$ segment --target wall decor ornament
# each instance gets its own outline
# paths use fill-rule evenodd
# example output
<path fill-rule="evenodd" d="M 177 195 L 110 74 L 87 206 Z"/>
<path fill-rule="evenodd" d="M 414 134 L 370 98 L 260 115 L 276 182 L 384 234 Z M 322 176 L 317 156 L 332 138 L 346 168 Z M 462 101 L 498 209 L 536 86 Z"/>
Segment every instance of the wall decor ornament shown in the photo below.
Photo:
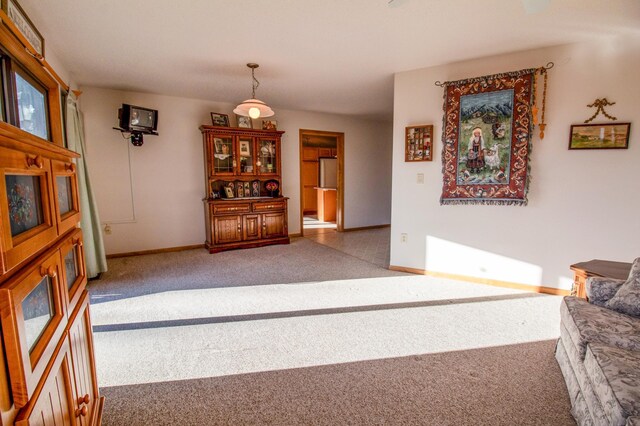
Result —
<path fill-rule="evenodd" d="M 598 114 L 602 113 L 603 115 L 611 120 L 617 120 L 617 117 L 609 115 L 604 109 L 605 106 L 611 106 L 616 104 L 616 102 L 610 102 L 605 98 L 600 99 L 596 99 L 592 104 L 587 105 L 587 107 L 592 108 L 596 108 L 596 110 L 592 116 L 588 119 L 584 121 L 584 124 L 589 123 L 595 119 L 598 115 Z"/>
<path fill-rule="evenodd" d="M 443 147 L 443 191 L 440 201 L 442 205 L 462 204 L 526 205 L 530 169 L 529 160 L 533 127 L 532 108 L 535 103 L 535 74 L 544 68 L 522 70 L 437 84 L 444 87 Z"/>

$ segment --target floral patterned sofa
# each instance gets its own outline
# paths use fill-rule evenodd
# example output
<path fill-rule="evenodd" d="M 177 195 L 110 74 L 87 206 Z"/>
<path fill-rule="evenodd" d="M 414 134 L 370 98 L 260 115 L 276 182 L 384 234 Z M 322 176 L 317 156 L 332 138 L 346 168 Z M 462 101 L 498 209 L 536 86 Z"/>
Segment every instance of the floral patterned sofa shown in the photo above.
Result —
<path fill-rule="evenodd" d="M 628 281 L 600 278 L 588 278 L 586 285 L 588 301 L 570 296 L 564 298 L 561 307 L 561 323 L 560 338 L 556 347 L 556 358 L 562 371 L 571 401 L 573 415 L 579 425 L 611 425 L 640 426 L 640 257 L 633 264 Z"/>

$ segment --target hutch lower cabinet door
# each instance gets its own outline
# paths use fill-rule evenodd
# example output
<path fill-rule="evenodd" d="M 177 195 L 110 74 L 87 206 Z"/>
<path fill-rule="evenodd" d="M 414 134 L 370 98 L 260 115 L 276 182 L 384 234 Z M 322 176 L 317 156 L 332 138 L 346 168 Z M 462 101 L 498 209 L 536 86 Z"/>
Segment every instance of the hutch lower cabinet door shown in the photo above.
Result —
<path fill-rule="evenodd" d="M 272 238 L 279 237 L 287 235 L 286 226 L 286 216 L 284 212 L 278 212 L 276 213 L 267 213 L 263 214 L 263 234 L 264 238 Z"/>
<path fill-rule="evenodd" d="M 15 422 L 16 426 L 40 425 L 45 426 L 59 426 L 76 425 L 75 414 L 71 399 L 73 395 L 70 371 L 71 365 L 69 344 L 67 339 L 63 338 L 56 357 L 49 374 L 41 389 L 36 391 L 36 396 L 30 400 L 29 404 L 22 409 L 18 415 Z"/>
<path fill-rule="evenodd" d="M 77 308 L 71 319 L 69 331 L 69 339 L 75 388 L 75 402 L 74 413 L 78 414 L 79 425 L 92 425 L 93 421 L 101 410 L 102 400 L 99 395 L 97 386 L 93 343 L 92 339 L 88 292 L 84 290 Z"/>
<path fill-rule="evenodd" d="M 239 242 L 242 240 L 242 220 L 240 215 L 232 215 L 230 216 L 218 216 L 213 218 L 214 240 L 216 244 L 221 244 Z"/>
<path fill-rule="evenodd" d="M 260 227 L 260 215 L 255 214 L 251 215 L 243 215 L 243 240 L 247 241 L 251 240 L 255 240 L 261 238 Z"/>

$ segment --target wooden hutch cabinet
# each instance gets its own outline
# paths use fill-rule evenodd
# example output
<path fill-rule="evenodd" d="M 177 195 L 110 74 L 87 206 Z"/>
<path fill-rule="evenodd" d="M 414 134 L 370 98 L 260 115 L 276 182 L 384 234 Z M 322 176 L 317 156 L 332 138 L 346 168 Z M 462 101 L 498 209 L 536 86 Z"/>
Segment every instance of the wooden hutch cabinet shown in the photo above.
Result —
<path fill-rule="evenodd" d="M 206 248 L 212 253 L 233 249 L 263 246 L 273 244 L 286 244 L 290 242 L 288 234 L 287 198 L 281 195 L 281 138 L 284 131 L 275 131 L 209 126 L 200 126 L 203 135 L 205 168 L 205 185 L 207 196 L 204 201 L 205 205 L 206 231 Z"/>
<path fill-rule="evenodd" d="M 64 148 L 61 106 L 61 92 L 59 84 L 25 48 L 7 27 L 0 25 L 0 59 L 3 63 L 1 108 L 0 135 L 0 331 L 0 426 L 17 425 L 100 425 L 104 398 L 100 396 L 96 376 L 82 233 L 78 226 L 80 215 L 76 159 L 79 155 Z M 33 111 L 29 120 L 22 111 Z"/>

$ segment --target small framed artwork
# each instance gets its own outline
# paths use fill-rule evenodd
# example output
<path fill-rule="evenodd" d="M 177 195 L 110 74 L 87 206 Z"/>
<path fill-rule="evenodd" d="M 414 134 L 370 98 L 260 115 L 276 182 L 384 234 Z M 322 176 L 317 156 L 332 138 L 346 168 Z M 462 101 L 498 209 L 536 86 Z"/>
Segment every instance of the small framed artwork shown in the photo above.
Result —
<path fill-rule="evenodd" d="M 230 126 L 229 122 L 229 118 L 227 114 L 222 114 L 220 113 L 210 112 L 213 126 L 228 127 Z"/>
<path fill-rule="evenodd" d="M 248 181 L 243 183 L 244 189 L 244 196 L 247 197 L 251 197 L 250 181 L 249 183 Z"/>
<path fill-rule="evenodd" d="M 234 198 L 234 191 L 233 187 L 229 186 L 224 187 L 226 198 Z"/>
<path fill-rule="evenodd" d="M 630 123 L 607 123 L 605 124 L 584 124 L 572 125 L 570 133 L 569 149 L 627 149 L 628 147 L 630 128 Z"/>
<path fill-rule="evenodd" d="M 248 140 L 240 140 L 239 143 L 239 148 L 240 156 L 244 157 L 248 157 L 251 156 L 250 143 L 252 142 Z"/>
<path fill-rule="evenodd" d="M 262 129 L 265 130 L 277 130 L 277 120 L 262 120 Z"/>
<path fill-rule="evenodd" d="M 432 161 L 433 145 L 433 125 L 421 125 L 419 126 L 414 126 L 406 127 L 405 134 L 405 162 L 426 161 Z"/>
<path fill-rule="evenodd" d="M 238 115 L 236 115 L 237 121 L 237 127 L 242 128 L 247 128 L 252 129 L 253 125 L 251 117 L 247 117 Z"/>
<path fill-rule="evenodd" d="M 244 189 L 243 182 L 239 181 L 237 182 L 236 183 L 236 197 L 239 198 L 243 198 L 244 196 Z"/>
<path fill-rule="evenodd" d="M 260 195 L 260 181 L 258 180 L 256 180 L 251 182 L 251 196 L 254 197 L 259 197 Z"/>
<path fill-rule="evenodd" d="M 20 32 L 33 47 L 36 52 L 44 58 L 44 39 L 35 26 L 21 7 L 16 0 L 2 0 L 1 5 L 2 9 Z"/>

